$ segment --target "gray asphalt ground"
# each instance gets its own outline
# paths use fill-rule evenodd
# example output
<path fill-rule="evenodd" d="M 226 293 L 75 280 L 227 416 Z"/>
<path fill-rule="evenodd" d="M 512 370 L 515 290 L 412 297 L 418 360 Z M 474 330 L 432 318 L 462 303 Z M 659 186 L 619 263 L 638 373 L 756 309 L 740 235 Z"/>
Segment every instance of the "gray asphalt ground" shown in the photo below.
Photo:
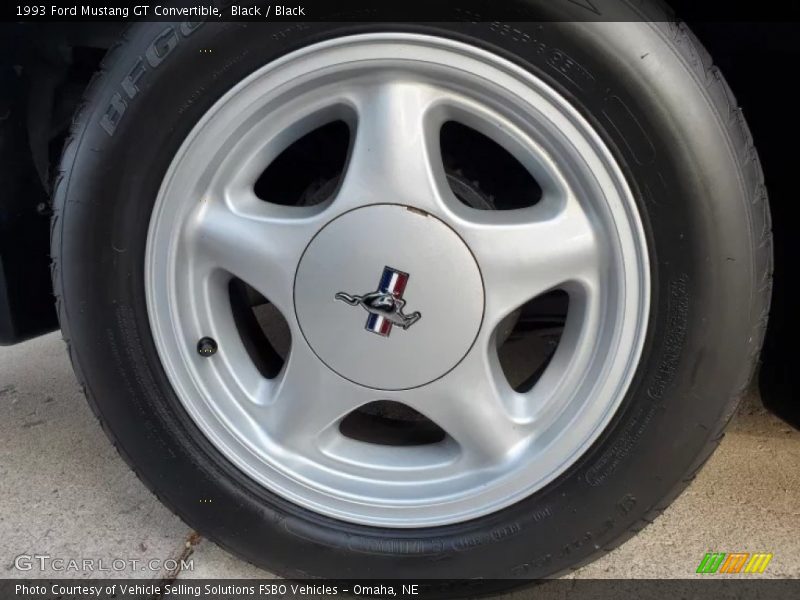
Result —
<path fill-rule="evenodd" d="M 253 578 L 270 576 L 198 536 L 158 502 L 119 458 L 88 408 L 70 368 L 60 334 L 52 334 L 11 348 L 0 348 L 0 578 L 27 577 L 116 577 L 169 578 L 202 577 Z M 691 578 L 705 552 L 771 552 L 775 555 L 763 576 L 777 578 L 800 577 L 800 434 L 763 410 L 755 394 L 746 399 L 721 446 L 693 484 L 667 511 L 643 532 L 603 558 L 575 572 L 574 578 Z M 192 561 L 193 569 L 172 573 L 164 570 L 83 571 L 17 570 L 15 557 L 34 554 L 54 557 L 103 559 L 108 565 L 114 558 L 147 560 L 183 557 Z M 517 592 L 515 598 L 530 592 Z"/>

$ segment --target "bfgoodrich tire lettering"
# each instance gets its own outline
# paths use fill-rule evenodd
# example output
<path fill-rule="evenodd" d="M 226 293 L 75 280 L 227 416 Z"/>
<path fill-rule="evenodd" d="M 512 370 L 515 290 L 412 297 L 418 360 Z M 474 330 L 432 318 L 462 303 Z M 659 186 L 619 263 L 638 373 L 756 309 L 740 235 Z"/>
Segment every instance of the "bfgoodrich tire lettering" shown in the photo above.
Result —
<path fill-rule="evenodd" d="M 56 193 L 53 235 L 54 279 L 63 330 L 77 374 L 102 425 L 142 480 L 191 526 L 244 559 L 284 575 L 400 577 L 543 577 L 578 565 L 619 544 L 653 518 L 682 490 L 719 442 L 721 433 L 750 377 L 761 342 L 768 304 L 771 252 L 769 220 L 760 167 L 747 127 L 724 80 L 686 28 L 677 24 L 564 22 L 548 24 L 465 23 L 428 25 L 312 24 L 281 31 L 269 24 L 207 24 L 179 40 L 155 67 L 141 59 L 165 31 L 164 23 L 140 24 L 129 30 L 121 44 L 111 52 L 89 90 L 66 148 Z M 439 527 L 401 530 L 361 526 L 327 518 L 297 507 L 257 485 L 231 466 L 196 428 L 171 389 L 154 347 L 144 298 L 143 265 L 148 222 L 161 181 L 180 144 L 207 109 L 236 83 L 269 61 L 319 40 L 372 31 L 411 31 L 466 41 L 502 55 L 547 81 L 575 104 L 615 153 L 635 194 L 648 239 L 653 279 L 649 330 L 640 365 L 624 403 L 598 441 L 555 482 L 514 505 L 480 519 Z M 102 121 L 138 66 L 135 94 L 125 96 L 125 109 L 110 134 Z"/>

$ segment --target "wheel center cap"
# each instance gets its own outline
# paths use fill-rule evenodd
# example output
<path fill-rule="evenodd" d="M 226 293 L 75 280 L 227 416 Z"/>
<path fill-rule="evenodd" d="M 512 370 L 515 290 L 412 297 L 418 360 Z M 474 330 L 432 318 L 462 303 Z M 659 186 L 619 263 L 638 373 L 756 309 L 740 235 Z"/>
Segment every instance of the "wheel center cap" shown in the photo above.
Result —
<path fill-rule="evenodd" d="M 419 387 L 441 377 L 455 367 L 471 348 L 481 324 L 484 304 L 483 283 L 477 263 L 463 240 L 441 220 L 406 206 L 385 204 L 369 206 L 348 212 L 327 224 L 308 245 L 300 261 L 295 280 L 294 298 L 297 317 L 304 337 L 317 356 L 336 373 L 356 383 L 376 389 L 397 390 Z"/>

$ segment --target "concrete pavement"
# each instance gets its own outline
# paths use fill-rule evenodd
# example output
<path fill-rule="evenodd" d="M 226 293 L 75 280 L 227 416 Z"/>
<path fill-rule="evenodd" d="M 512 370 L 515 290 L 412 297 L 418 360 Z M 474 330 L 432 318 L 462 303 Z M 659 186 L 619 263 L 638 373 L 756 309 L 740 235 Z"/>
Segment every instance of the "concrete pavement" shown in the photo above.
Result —
<path fill-rule="evenodd" d="M 212 577 L 244 578 L 269 576 L 194 534 L 138 481 L 111 446 L 82 397 L 68 362 L 60 334 L 53 334 L 13 347 L 0 349 L 0 577 L 132 577 L 155 578 Z M 764 577 L 800 577 L 800 434 L 763 410 L 754 395 L 746 399 L 721 447 L 688 490 L 651 526 L 606 557 L 575 572 L 574 577 L 611 578 L 683 578 L 692 576 L 705 551 L 766 551 L 775 554 Z M 136 567 L 115 571 L 84 570 L 70 571 L 40 570 L 36 559 L 22 559 L 22 565 L 32 564 L 31 570 L 20 572 L 18 556 L 33 555 L 103 559 L 107 568 L 113 559 L 136 560 Z M 170 560 L 190 559 L 194 569 L 175 572 Z"/>

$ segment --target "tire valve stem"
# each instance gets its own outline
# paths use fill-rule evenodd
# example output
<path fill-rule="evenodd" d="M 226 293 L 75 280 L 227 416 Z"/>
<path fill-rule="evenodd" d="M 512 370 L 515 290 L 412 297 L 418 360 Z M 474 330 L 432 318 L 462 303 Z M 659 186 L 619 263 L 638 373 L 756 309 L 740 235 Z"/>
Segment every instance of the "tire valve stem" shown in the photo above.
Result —
<path fill-rule="evenodd" d="M 200 356 L 208 358 L 212 356 L 216 353 L 218 349 L 218 345 L 216 341 L 209 337 L 202 337 L 198 342 L 197 347 L 197 351 Z"/>

